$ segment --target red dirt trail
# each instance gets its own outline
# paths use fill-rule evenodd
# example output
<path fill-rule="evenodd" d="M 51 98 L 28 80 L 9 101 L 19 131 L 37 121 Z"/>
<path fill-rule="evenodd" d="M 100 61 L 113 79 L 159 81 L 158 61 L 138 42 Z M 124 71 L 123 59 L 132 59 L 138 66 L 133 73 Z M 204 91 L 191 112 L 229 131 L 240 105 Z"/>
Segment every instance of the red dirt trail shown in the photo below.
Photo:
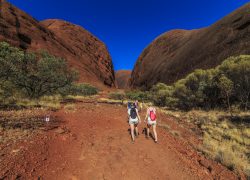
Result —
<path fill-rule="evenodd" d="M 222 166 L 216 163 L 212 163 L 195 151 L 187 141 L 187 139 L 194 139 L 188 130 L 178 129 L 182 134 L 182 138 L 176 138 L 167 131 L 162 128 L 158 127 L 159 144 L 155 144 L 152 139 L 147 140 L 142 132 L 133 145 L 128 132 L 129 127 L 126 120 L 127 116 L 126 106 L 92 103 L 79 103 L 74 105 L 74 109 L 69 111 L 62 109 L 54 114 L 62 121 L 62 126 L 58 129 L 51 130 L 34 136 L 31 140 L 17 144 L 14 148 L 18 148 L 21 150 L 13 155 L 6 155 L 0 168 L 0 176 L 4 179 L 55 179 L 90 180 L 109 179 L 114 180 L 118 179 L 125 180 L 150 180 L 161 179 L 165 180 L 170 179 L 176 180 L 183 179 L 237 179 L 236 175 Z M 177 124 L 163 115 L 162 122 L 168 123 L 171 128 L 175 129 Z M 139 129 L 141 133 L 145 124 L 141 123 Z M 209 161 L 210 170 L 205 165 Z M 140 114 L 144 119 L 144 112 Z M 192 141 L 196 144 L 196 139 Z"/>

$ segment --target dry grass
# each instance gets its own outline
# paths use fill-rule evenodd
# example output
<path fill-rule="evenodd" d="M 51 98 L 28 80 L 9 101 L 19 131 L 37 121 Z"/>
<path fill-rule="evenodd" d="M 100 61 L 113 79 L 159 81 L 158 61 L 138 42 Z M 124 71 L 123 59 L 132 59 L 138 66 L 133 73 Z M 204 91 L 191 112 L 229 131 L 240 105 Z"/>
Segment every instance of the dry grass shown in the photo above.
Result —
<path fill-rule="evenodd" d="M 216 139 L 211 135 L 207 133 L 205 133 L 203 139 L 203 146 L 199 149 L 201 150 L 208 156 L 213 159 L 223 164 L 229 168 L 230 170 L 234 170 L 241 169 L 249 176 L 249 169 L 250 165 L 249 162 L 249 158 L 247 154 L 249 151 L 247 147 L 245 146 L 240 145 L 240 144 L 233 140 L 227 140 L 223 139 L 220 141 Z"/>
<path fill-rule="evenodd" d="M 203 145 L 197 149 L 201 151 L 207 156 L 223 164 L 232 170 L 243 170 L 247 176 L 250 176 L 250 126 L 249 122 L 250 112 L 238 112 L 236 118 L 232 118 L 228 112 L 214 111 L 209 111 L 209 112 L 197 110 L 193 110 L 188 112 L 174 111 L 162 110 L 166 114 L 178 120 L 186 121 L 187 123 L 191 123 L 195 124 L 202 130 L 203 134 Z"/>
<path fill-rule="evenodd" d="M 158 126 L 168 131 L 170 131 L 170 129 L 171 129 L 169 125 L 160 123 L 158 123 Z"/>
<path fill-rule="evenodd" d="M 69 95 L 65 98 L 68 99 L 81 100 L 86 100 L 94 98 L 96 98 L 100 95 L 85 96 L 75 95 L 76 96 L 70 95 Z"/>
<path fill-rule="evenodd" d="M 181 137 L 181 133 L 178 131 L 174 130 L 169 132 L 171 133 L 171 134 L 176 137 Z"/>
<path fill-rule="evenodd" d="M 42 128 L 47 125 L 45 121 L 45 116 L 51 113 L 47 110 L 39 108 L 34 108 L 32 109 L 15 110 L 5 111 L 0 111 L 0 144 L 14 142 L 27 137 L 31 135 L 41 128 Z M 52 117 L 51 120 L 53 119 Z"/>
<path fill-rule="evenodd" d="M 128 102 L 126 100 L 122 101 L 123 100 L 118 100 L 106 98 L 100 98 L 99 97 L 98 102 L 105 103 L 121 103 L 125 104 Z"/>
<path fill-rule="evenodd" d="M 62 101 L 62 97 L 59 95 L 55 96 L 45 96 L 39 99 L 39 102 L 38 102 L 40 106 L 45 107 L 52 110 L 57 110 L 61 108 L 60 102 Z"/>
<path fill-rule="evenodd" d="M 58 95 L 54 96 L 44 96 L 36 100 L 35 99 L 31 100 L 32 99 L 27 99 L 23 98 L 17 99 L 16 104 L 19 107 L 33 108 L 34 107 L 43 107 L 52 110 L 57 110 L 61 108 L 60 102 L 62 101 L 62 97 Z"/>
<path fill-rule="evenodd" d="M 158 127 L 160 127 L 165 130 L 169 132 L 174 136 L 177 137 L 181 137 L 181 133 L 180 132 L 176 130 L 172 130 L 170 126 L 167 124 L 162 123 L 158 123 Z"/>
<path fill-rule="evenodd" d="M 64 107 L 66 113 L 75 112 L 77 111 L 77 109 L 75 105 L 76 104 L 66 104 Z"/>

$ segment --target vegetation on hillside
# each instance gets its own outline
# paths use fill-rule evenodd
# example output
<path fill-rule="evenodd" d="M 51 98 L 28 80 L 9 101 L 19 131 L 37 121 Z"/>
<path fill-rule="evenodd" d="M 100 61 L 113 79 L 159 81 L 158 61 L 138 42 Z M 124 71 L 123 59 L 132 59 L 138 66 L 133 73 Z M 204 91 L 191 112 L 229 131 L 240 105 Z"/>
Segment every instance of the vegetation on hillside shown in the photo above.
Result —
<path fill-rule="evenodd" d="M 223 109 L 227 109 L 231 112 L 233 107 L 234 108 L 245 110 L 249 110 L 250 106 L 249 102 L 250 98 L 250 55 L 243 55 L 236 57 L 231 57 L 227 59 L 220 65 L 215 68 L 206 70 L 196 70 L 185 78 L 178 81 L 171 86 L 166 85 L 162 83 L 155 85 L 151 90 L 152 97 L 152 101 L 157 105 L 161 106 L 165 106 L 177 108 L 185 110 L 189 110 L 193 108 L 210 109 L 219 108 Z"/>
<path fill-rule="evenodd" d="M 74 83 L 78 78 L 78 74 L 74 69 L 69 69 L 67 64 L 65 60 L 51 55 L 46 52 L 42 52 L 38 54 L 27 52 L 11 46 L 8 43 L 2 42 L 0 44 L 0 64 L 1 62 L 0 71 L 0 105 L 11 105 L 42 105 L 45 99 L 50 99 L 56 100 L 61 98 L 45 98 L 48 97 L 56 96 L 79 95 L 84 96 L 97 94 L 98 90 L 90 85 L 86 84 L 78 84 Z"/>
<path fill-rule="evenodd" d="M 236 110 L 249 110 L 250 106 L 250 55 L 242 55 L 235 57 L 231 57 L 227 59 L 220 65 L 214 68 L 206 70 L 198 69 L 184 78 L 171 85 L 167 85 L 163 83 L 159 83 L 155 85 L 148 91 L 132 90 L 134 91 L 119 92 L 111 93 L 110 98 L 118 100 L 122 100 L 126 99 L 133 100 L 138 100 L 142 102 L 149 101 L 153 102 L 157 106 L 183 110 L 200 109 L 206 110 L 219 109 L 223 110 L 228 109 L 231 113 Z"/>

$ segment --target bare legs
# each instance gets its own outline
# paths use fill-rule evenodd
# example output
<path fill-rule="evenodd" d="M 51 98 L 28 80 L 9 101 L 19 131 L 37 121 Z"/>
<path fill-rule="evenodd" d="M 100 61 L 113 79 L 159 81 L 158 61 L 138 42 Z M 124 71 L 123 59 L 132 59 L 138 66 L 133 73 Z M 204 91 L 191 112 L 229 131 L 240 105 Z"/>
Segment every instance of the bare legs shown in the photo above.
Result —
<path fill-rule="evenodd" d="M 147 132 L 146 130 L 147 136 L 148 139 L 149 137 L 149 130 L 151 126 L 151 125 L 148 124 L 147 127 Z"/>
<path fill-rule="evenodd" d="M 138 128 L 137 124 L 133 125 L 135 126 L 135 131 L 137 137 L 139 135 Z"/>
<path fill-rule="evenodd" d="M 154 139 L 156 143 L 158 141 L 156 129 L 156 124 L 154 124 L 152 125 L 153 127 Z M 146 131 L 147 135 L 147 139 L 149 136 L 149 132 L 151 125 L 150 126 L 148 123 L 147 128 L 147 133 Z"/>
<path fill-rule="evenodd" d="M 157 136 L 156 128 L 156 124 L 154 124 L 153 127 L 153 129 L 155 141 L 156 143 L 158 141 Z"/>
<path fill-rule="evenodd" d="M 135 140 L 135 136 L 138 136 L 139 135 L 138 130 L 137 124 L 130 124 L 131 136 L 133 142 Z M 135 135 L 134 133 L 135 131 Z"/>
<path fill-rule="evenodd" d="M 130 124 L 130 128 L 132 141 L 135 141 L 134 128 L 135 130 L 134 125 L 135 124 Z"/>

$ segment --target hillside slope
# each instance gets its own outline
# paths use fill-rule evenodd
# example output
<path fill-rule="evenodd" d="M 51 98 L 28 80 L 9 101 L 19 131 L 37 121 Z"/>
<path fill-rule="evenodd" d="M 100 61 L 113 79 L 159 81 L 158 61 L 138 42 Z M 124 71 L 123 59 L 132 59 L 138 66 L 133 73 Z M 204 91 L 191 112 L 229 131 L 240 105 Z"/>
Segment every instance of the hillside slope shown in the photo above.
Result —
<path fill-rule="evenodd" d="M 170 84 L 184 77 L 195 69 L 199 68 L 206 69 L 214 67 L 221 63 L 225 59 L 230 56 L 245 54 L 250 54 L 250 3 L 248 3 L 243 6 L 209 27 L 196 30 L 173 30 L 163 34 L 154 40 L 142 53 L 138 59 L 132 73 L 131 80 L 131 86 L 147 89 L 158 82 Z"/>
<path fill-rule="evenodd" d="M 131 70 L 119 70 L 115 72 L 115 77 L 117 84 L 118 88 L 123 89 L 127 89 L 129 86 L 129 82 L 131 75 Z"/>
<path fill-rule="evenodd" d="M 104 84 L 111 87 L 115 85 L 115 79 L 112 61 L 109 53 L 103 42 L 99 40 L 90 33 L 79 26 L 60 20 L 48 20 L 41 22 L 39 22 L 24 12 L 4 0 L 0 0 L 0 41 L 5 41 L 17 47 L 30 51 L 45 50 L 56 56 L 65 58 L 68 62 L 70 66 L 78 70 L 80 74 L 80 81 L 102 86 Z"/>

